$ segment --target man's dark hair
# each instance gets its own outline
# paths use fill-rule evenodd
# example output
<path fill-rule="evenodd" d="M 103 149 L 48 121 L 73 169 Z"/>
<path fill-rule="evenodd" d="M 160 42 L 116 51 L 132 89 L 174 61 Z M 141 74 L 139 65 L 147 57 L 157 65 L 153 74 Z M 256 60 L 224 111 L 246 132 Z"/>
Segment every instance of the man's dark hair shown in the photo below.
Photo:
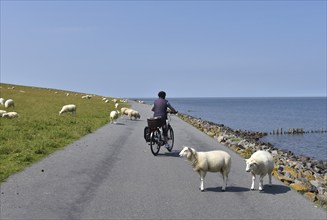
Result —
<path fill-rule="evenodd" d="M 166 95 L 167 94 L 163 91 L 160 91 L 158 94 L 159 97 L 165 99 Z"/>

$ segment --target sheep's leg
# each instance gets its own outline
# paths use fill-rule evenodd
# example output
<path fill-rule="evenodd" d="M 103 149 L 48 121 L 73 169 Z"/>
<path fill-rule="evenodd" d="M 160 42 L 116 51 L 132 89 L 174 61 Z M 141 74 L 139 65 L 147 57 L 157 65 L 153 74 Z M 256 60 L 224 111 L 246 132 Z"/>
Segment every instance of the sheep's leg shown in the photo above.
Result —
<path fill-rule="evenodd" d="M 222 191 L 225 191 L 227 186 L 228 177 L 227 173 L 226 175 L 225 172 L 222 173 L 223 181 Z"/>
<path fill-rule="evenodd" d="M 259 191 L 262 191 L 263 189 L 263 177 L 265 177 L 261 175 L 259 181 Z"/>
<path fill-rule="evenodd" d="M 200 179 L 200 190 L 203 191 L 204 191 L 204 181 L 206 174 L 207 173 L 203 171 L 199 171 Z"/>
<path fill-rule="evenodd" d="M 257 177 L 253 174 L 252 173 L 253 177 L 252 175 L 252 181 L 251 190 L 254 190 L 254 186 L 256 178 Z"/>

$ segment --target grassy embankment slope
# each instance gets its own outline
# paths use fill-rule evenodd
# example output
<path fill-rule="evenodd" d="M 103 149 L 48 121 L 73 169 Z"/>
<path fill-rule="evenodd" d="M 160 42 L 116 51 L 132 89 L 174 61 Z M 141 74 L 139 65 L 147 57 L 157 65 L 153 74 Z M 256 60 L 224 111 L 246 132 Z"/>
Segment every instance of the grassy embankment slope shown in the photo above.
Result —
<path fill-rule="evenodd" d="M 100 96 L 94 96 L 90 99 L 84 99 L 80 98 L 85 94 L 75 92 L 33 87 L 4 84 L 0 84 L 0 98 L 13 99 L 16 104 L 14 109 L 8 109 L 0 105 L 0 110 L 13 111 L 18 113 L 20 117 L 11 119 L 0 118 L 0 183 L 12 174 L 17 172 L 63 147 L 94 131 L 109 122 L 109 115 L 110 111 L 114 110 L 114 102 L 105 103 Z M 70 113 L 65 113 L 59 116 L 59 112 L 62 106 L 67 104 L 75 104 L 77 107 L 77 113 L 75 117 Z M 128 105 L 119 102 L 119 108 Z M 108 97 L 109 100 L 113 99 Z"/>

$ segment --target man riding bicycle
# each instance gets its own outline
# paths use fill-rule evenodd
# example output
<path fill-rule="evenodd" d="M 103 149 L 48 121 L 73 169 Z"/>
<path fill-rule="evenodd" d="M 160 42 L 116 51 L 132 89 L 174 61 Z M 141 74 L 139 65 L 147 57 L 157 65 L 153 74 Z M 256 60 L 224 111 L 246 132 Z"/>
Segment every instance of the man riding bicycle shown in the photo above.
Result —
<path fill-rule="evenodd" d="M 158 96 L 159 98 L 155 100 L 153 105 L 152 110 L 154 113 L 153 117 L 156 117 L 161 118 L 161 126 L 163 131 L 164 141 L 166 142 L 165 147 L 168 148 L 170 147 L 168 143 L 167 145 L 167 126 L 166 122 L 167 118 L 167 112 L 168 108 L 171 112 L 172 113 L 177 113 L 177 112 L 170 104 L 165 98 L 166 97 L 166 93 L 164 91 L 160 91 L 158 94 Z"/>

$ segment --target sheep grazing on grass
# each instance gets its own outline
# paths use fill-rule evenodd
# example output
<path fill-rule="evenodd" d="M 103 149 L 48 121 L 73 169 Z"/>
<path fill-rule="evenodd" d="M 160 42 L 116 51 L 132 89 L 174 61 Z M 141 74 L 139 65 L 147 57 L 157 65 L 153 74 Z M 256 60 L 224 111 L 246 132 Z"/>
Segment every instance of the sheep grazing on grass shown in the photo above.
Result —
<path fill-rule="evenodd" d="M 119 103 L 115 103 L 115 108 L 117 109 L 119 105 Z"/>
<path fill-rule="evenodd" d="M 61 115 L 63 113 L 67 112 L 71 112 L 72 114 L 73 116 L 73 114 L 76 115 L 76 105 L 72 104 L 68 104 L 70 105 L 64 105 L 60 111 L 59 110 L 59 115 Z"/>
<path fill-rule="evenodd" d="M 267 175 L 268 173 L 269 181 L 269 186 L 271 186 L 271 178 L 272 172 L 274 168 L 274 163 L 272 155 L 269 152 L 260 150 L 252 154 L 250 158 L 245 160 L 246 162 L 246 172 L 251 172 L 252 176 L 252 181 L 251 190 L 254 190 L 254 185 L 256 177 L 256 175 L 260 175 L 259 186 L 259 191 L 263 191 L 263 177 Z"/>
<path fill-rule="evenodd" d="M 82 99 L 91 99 L 93 97 L 90 95 L 86 95 L 82 96 Z"/>
<path fill-rule="evenodd" d="M 231 167 L 231 157 L 227 152 L 218 150 L 214 151 L 202 152 L 197 152 L 195 149 L 185 146 L 179 154 L 180 157 L 183 157 L 190 161 L 194 171 L 198 172 L 200 176 L 200 190 L 204 192 L 204 180 L 207 172 L 220 172 L 223 178 L 223 182 L 222 191 L 225 191 L 226 189 L 228 177 Z"/>
<path fill-rule="evenodd" d="M 115 120 L 117 120 L 119 115 L 119 111 L 117 110 L 112 111 L 110 113 L 110 117 L 111 123 L 115 123 Z"/>
<path fill-rule="evenodd" d="M 0 98 L 0 105 L 4 106 L 3 105 L 5 104 L 5 99 L 4 98 Z"/>
<path fill-rule="evenodd" d="M 6 110 L 0 110 L 0 116 L 1 118 L 3 114 L 8 112 L 4 111 Z"/>
<path fill-rule="evenodd" d="M 128 110 L 128 115 L 131 120 L 134 118 L 136 121 L 136 119 L 140 119 L 140 115 L 138 111 L 134 110 L 130 110 L 129 112 Z"/>
<path fill-rule="evenodd" d="M 14 100 L 10 99 L 9 99 L 5 101 L 5 108 L 14 107 L 15 107 L 15 104 Z"/>
<path fill-rule="evenodd" d="M 8 113 L 3 113 L 2 116 L 4 118 L 9 118 L 9 119 L 18 117 L 18 113 L 16 112 L 6 112 Z"/>

